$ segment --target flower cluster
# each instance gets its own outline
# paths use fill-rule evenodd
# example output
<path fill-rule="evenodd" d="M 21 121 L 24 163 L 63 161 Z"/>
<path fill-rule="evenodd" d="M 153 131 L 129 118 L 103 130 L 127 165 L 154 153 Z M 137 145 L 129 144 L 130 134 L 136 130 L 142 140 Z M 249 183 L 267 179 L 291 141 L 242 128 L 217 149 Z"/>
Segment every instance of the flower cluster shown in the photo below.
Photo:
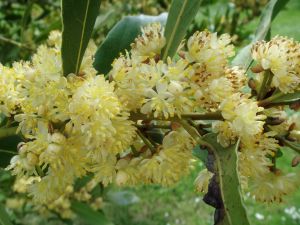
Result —
<path fill-rule="evenodd" d="M 278 88 L 281 92 L 286 93 L 291 93 L 295 91 L 295 89 L 299 88 L 300 80 L 300 67 L 299 63 L 300 51 L 299 43 L 291 39 L 285 38 L 287 37 L 276 36 L 269 42 L 262 41 L 255 44 L 252 49 L 252 55 L 254 60 L 262 67 L 263 71 L 270 70 L 273 76 L 271 87 Z"/>
<path fill-rule="evenodd" d="M 79 74 L 62 75 L 61 50 L 61 35 L 57 32 L 51 33 L 47 45 L 40 46 L 30 62 L 15 62 L 12 68 L 0 67 L 0 112 L 18 122 L 18 133 L 26 140 L 18 145 L 18 155 L 13 157 L 8 169 L 20 179 L 32 179 L 28 186 L 28 191 L 36 202 L 48 204 L 53 208 L 61 206 L 69 196 L 81 196 L 70 191 L 78 178 L 91 174 L 94 183 L 125 185 L 146 184 L 154 183 L 164 185 L 171 185 L 188 173 L 193 164 L 192 150 L 196 144 L 197 138 L 190 131 L 195 130 L 198 135 L 213 132 L 218 134 L 217 141 L 225 148 L 236 143 L 240 138 L 239 155 L 239 172 L 244 188 L 250 187 L 253 195 L 259 201 L 274 201 L 281 200 L 282 196 L 296 189 L 298 183 L 293 174 L 285 174 L 277 168 L 275 162 L 277 153 L 282 145 L 282 138 L 289 137 L 299 140 L 299 124 L 291 126 L 295 122 L 277 118 L 285 113 L 283 107 L 264 108 L 267 98 L 275 92 L 292 93 L 299 89 L 300 78 L 299 43 L 286 38 L 276 37 L 269 42 L 259 42 L 252 49 L 253 58 L 257 63 L 255 76 L 252 80 L 255 84 L 250 94 L 246 87 L 248 78 L 245 70 L 230 65 L 230 59 L 234 54 L 234 48 L 229 35 L 218 35 L 207 31 L 197 32 L 182 44 L 174 58 L 161 59 L 161 53 L 166 44 L 163 27 L 158 22 L 142 28 L 142 33 L 131 46 L 131 50 L 115 59 L 107 81 L 103 75 L 98 75 L 92 65 L 95 46 L 91 40 L 84 56 Z M 197 189 L 205 192 L 213 173 L 203 170 L 196 180 Z M 265 93 L 260 93 L 267 73 L 273 79 Z M 288 189 L 283 188 L 283 184 L 288 185 Z"/>

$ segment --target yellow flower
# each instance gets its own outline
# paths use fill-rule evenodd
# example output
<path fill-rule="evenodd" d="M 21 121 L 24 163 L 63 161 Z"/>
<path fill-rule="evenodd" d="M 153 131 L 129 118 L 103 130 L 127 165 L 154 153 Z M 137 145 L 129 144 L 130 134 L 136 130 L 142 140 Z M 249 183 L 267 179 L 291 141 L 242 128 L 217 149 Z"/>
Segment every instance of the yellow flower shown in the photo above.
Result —
<path fill-rule="evenodd" d="M 142 34 L 136 38 L 134 43 L 131 45 L 132 49 L 132 54 L 137 57 L 138 56 L 142 56 L 141 62 L 142 61 L 149 57 L 153 57 L 158 54 L 160 54 L 161 50 L 164 46 L 166 41 L 164 35 L 164 30 L 160 23 L 152 23 L 142 28 Z"/>
<path fill-rule="evenodd" d="M 209 95 L 211 99 L 212 100 L 216 102 L 220 102 L 224 99 L 229 96 L 233 93 L 233 88 L 231 84 L 230 80 L 224 77 L 220 77 L 222 78 L 215 79 L 209 84 L 208 91 Z"/>
<path fill-rule="evenodd" d="M 145 159 L 141 161 L 139 170 L 141 174 L 141 176 L 145 183 L 155 183 L 163 185 L 168 186 L 177 182 L 180 178 L 188 173 L 191 165 L 192 159 L 191 149 L 187 149 L 187 147 L 193 147 L 190 144 L 190 138 L 184 133 L 173 131 L 164 137 L 163 144 L 159 152 L 155 154 L 151 157 Z M 180 138 L 181 135 L 184 141 L 180 143 Z"/>
<path fill-rule="evenodd" d="M 2 113 L 6 116 L 8 117 L 12 114 L 15 114 L 18 106 L 21 100 L 18 95 L 17 88 L 17 84 L 18 76 L 13 69 L 5 67 L 0 64 L 0 113 Z"/>
<path fill-rule="evenodd" d="M 115 132 L 115 130 L 112 124 L 112 119 L 121 113 L 121 105 L 114 91 L 113 84 L 107 82 L 103 76 L 97 76 L 97 77 L 86 80 L 76 91 L 73 95 L 69 105 L 70 121 L 69 123 L 72 127 L 72 133 L 77 134 L 81 137 L 83 142 L 84 142 L 92 148 L 98 147 L 104 144 L 107 139 L 112 137 Z"/>
<path fill-rule="evenodd" d="M 255 199 L 255 200 L 268 203 L 278 202 L 282 202 L 283 201 L 283 197 L 295 191 L 299 188 L 299 180 L 297 179 L 297 175 L 294 173 L 284 174 L 280 171 L 279 170 L 274 173 L 270 172 L 269 172 L 261 176 L 255 177 L 255 179 L 251 188 L 251 194 Z"/>
<path fill-rule="evenodd" d="M 133 122 L 128 119 L 128 113 L 124 113 L 120 116 L 118 116 L 113 119 L 112 120 L 112 126 L 113 126 L 115 130 L 114 134 L 112 138 L 107 139 L 104 145 L 105 147 L 108 151 L 116 154 L 121 153 L 128 149 L 131 144 L 133 143 L 134 139 L 136 136 L 135 127 L 133 126 Z"/>
<path fill-rule="evenodd" d="M 231 86 L 234 90 L 234 92 L 242 91 L 242 88 L 245 87 L 247 78 L 247 75 L 245 74 L 245 70 L 240 68 L 236 66 L 232 67 L 230 67 L 226 68 L 225 73 L 225 77 L 231 82 Z"/>
<path fill-rule="evenodd" d="M 235 133 L 230 122 L 226 121 L 216 121 L 212 123 L 212 130 L 214 133 L 218 133 L 217 140 L 223 147 L 228 147 L 236 142 L 237 138 L 238 135 Z"/>
<path fill-rule="evenodd" d="M 205 72 L 209 74 L 215 75 L 219 75 L 223 73 L 226 66 L 228 62 L 228 58 L 234 55 L 233 46 L 234 45 L 230 45 L 231 39 L 228 34 L 223 34 L 218 38 L 216 33 L 211 33 L 207 31 L 197 32 L 192 35 L 189 39 L 187 43 L 188 50 L 187 59 L 191 62 L 196 62 L 200 67 L 205 68 Z"/>
<path fill-rule="evenodd" d="M 160 80 L 158 80 L 154 88 L 148 88 L 145 90 L 143 103 L 144 103 L 140 111 L 145 114 L 149 114 L 153 113 L 155 118 L 159 117 L 159 118 L 163 117 L 165 118 L 174 117 L 175 114 L 180 117 L 182 113 L 188 112 L 192 111 L 195 105 L 195 101 L 188 97 L 189 92 L 184 88 L 185 82 L 178 81 L 174 80 L 169 81 L 167 75 Z"/>
<path fill-rule="evenodd" d="M 279 148 L 278 141 L 273 137 L 274 133 L 267 133 L 262 135 L 258 135 L 253 138 L 246 139 L 242 139 L 240 146 L 240 151 L 238 156 L 239 162 L 239 172 L 242 176 L 247 178 L 251 177 L 260 176 L 264 174 L 269 171 L 269 169 L 272 165 L 271 160 L 266 156 L 274 156 L 276 152 L 277 152 Z"/>
<path fill-rule="evenodd" d="M 41 180 L 33 183 L 29 188 L 29 194 L 33 197 L 33 201 L 37 203 L 44 204 L 46 204 L 57 199 L 58 197 L 64 193 L 66 187 L 72 184 L 73 180 L 73 177 L 69 174 L 67 170 L 61 171 L 58 173 L 51 173 L 51 169 L 49 175 L 44 176 Z"/>
<path fill-rule="evenodd" d="M 214 174 L 207 170 L 207 169 L 203 169 L 198 175 L 194 182 L 195 187 L 198 192 L 207 193 L 208 189 L 209 183 Z"/>
<path fill-rule="evenodd" d="M 276 36 L 268 42 L 262 41 L 258 42 L 253 46 L 252 51 L 252 55 L 253 59 L 257 61 L 261 65 L 264 70 L 270 70 L 274 75 L 272 82 L 272 85 L 279 88 L 283 93 L 289 93 L 294 91 L 296 87 L 300 84 L 300 76 L 298 68 L 300 52 L 300 44 L 292 39 L 287 38 L 279 36 Z"/>
<path fill-rule="evenodd" d="M 258 114 L 258 113 L 262 112 L 264 108 L 258 106 L 256 101 L 253 100 L 241 95 L 240 93 L 236 93 L 222 101 L 219 107 L 225 120 L 231 121 L 231 126 L 234 133 L 238 134 L 240 137 L 244 137 L 253 136 L 263 131 L 264 120 L 266 117 L 267 116 Z"/>
<path fill-rule="evenodd" d="M 135 110 L 141 107 L 145 92 L 148 88 L 152 88 L 162 76 L 163 72 L 166 66 L 161 60 L 157 64 L 152 58 L 149 63 L 137 63 L 127 55 L 126 58 L 122 56 L 114 61 L 112 70 L 111 75 L 116 84 L 116 92 L 120 100 L 124 106 L 130 110 Z"/>
<path fill-rule="evenodd" d="M 161 81 L 156 84 L 155 88 L 156 90 L 151 89 L 153 88 L 149 88 L 145 91 L 145 95 L 146 99 L 144 100 L 144 104 L 141 109 L 141 112 L 145 114 L 149 114 L 153 112 L 154 112 L 154 117 L 162 117 L 162 116 L 166 118 L 175 116 L 174 115 L 175 111 L 172 101 L 174 97 L 168 90 L 168 84 L 163 81 Z"/>
<path fill-rule="evenodd" d="M 106 186 L 111 183 L 112 183 L 116 175 L 116 171 L 115 166 L 117 162 L 116 156 L 112 154 L 104 151 L 99 152 L 98 150 L 91 155 L 91 157 L 93 165 L 91 169 L 91 172 L 95 173 L 95 180 L 102 183 L 105 187 Z"/>
<path fill-rule="evenodd" d="M 139 163 L 140 163 L 142 159 L 140 157 L 136 157 L 138 158 L 128 159 L 124 158 L 124 159 L 119 160 L 116 166 L 116 168 L 118 171 L 115 179 L 115 183 L 119 186 L 124 186 L 135 185 L 140 182 L 142 174 L 140 173 L 139 168 Z"/>
<path fill-rule="evenodd" d="M 41 180 L 40 179 L 40 177 L 31 176 L 29 177 L 20 177 L 15 180 L 13 187 L 13 191 L 20 193 L 26 193 L 28 192 L 28 188 L 33 182 Z"/>

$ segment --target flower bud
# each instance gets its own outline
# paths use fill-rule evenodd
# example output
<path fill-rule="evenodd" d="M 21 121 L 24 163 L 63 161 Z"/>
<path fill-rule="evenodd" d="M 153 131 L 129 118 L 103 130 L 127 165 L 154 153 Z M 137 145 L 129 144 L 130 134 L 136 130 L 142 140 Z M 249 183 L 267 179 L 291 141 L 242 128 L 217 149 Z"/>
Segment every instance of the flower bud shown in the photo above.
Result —
<path fill-rule="evenodd" d="M 66 140 L 66 138 L 63 134 L 59 133 L 53 133 L 51 137 L 51 140 L 53 143 L 60 144 L 64 143 Z"/>
<path fill-rule="evenodd" d="M 46 113 L 46 109 L 44 105 L 43 107 L 42 105 L 38 107 L 38 115 L 44 115 Z"/>
<path fill-rule="evenodd" d="M 295 156 L 292 161 L 291 165 L 293 166 L 291 167 L 296 167 L 300 162 L 300 156 Z"/>
<path fill-rule="evenodd" d="M 54 144 L 49 144 L 46 151 L 51 154 L 57 154 L 61 151 L 62 147 L 60 145 Z"/>
<path fill-rule="evenodd" d="M 168 88 L 170 92 L 174 94 L 179 93 L 181 93 L 183 90 L 183 88 L 180 83 L 175 81 L 171 81 Z"/>
<path fill-rule="evenodd" d="M 125 185 L 128 179 L 128 177 L 127 173 L 126 173 L 123 171 L 118 171 L 116 178 L 116 183 L 118 186 L 122 186 Z"/>
<path fill-rule="evenodd" d="M 248 85 L 252 90 L 256 90 L 256 83 L 253 78 L 249 79 L 248 84 Z"/>
<path fill-rule="evenodd" d="M 115 167 L 117 169 L 121 169 L 125 167 L 129 164 L 129 160 L 123 158 L 123 159 L 118 160 L 118 161 Z"/>
<path fill-rule="evenodd" d="M 263 71 L 265 69 L 260 65 L 259 64 L 257 65 L 252 67 L 251 70 L 253 73 L 259 73 Z"/>
<path fill-rule="evenodd" d="M 27 143 L 23 142 L 20 142 L 19 144 L 18 142 L 17 148 L 18 150 Z"/>
<path fill-rule="evenodd" d="M 69 194 L 73 192 L 74 190 L 73 186 L 72 185 L 68 185 L 65 191 L 68 195 Z"/>
<path fill-rule="evenodd" d="M 33 153 L 29 152 L 27 155 L 27 160 L 29 165 L 31 166 L 35 166 L 38 162 L 38 157 Z"/>
<path fill-rule="evenodd" d="M 18 148 L 19 155 L 24 156 L 26 154 L 27 150 L 27 148 L 28 148 L 26 144 L 23 144 L 23 146 L 22 144 L 20 148 Z"/>

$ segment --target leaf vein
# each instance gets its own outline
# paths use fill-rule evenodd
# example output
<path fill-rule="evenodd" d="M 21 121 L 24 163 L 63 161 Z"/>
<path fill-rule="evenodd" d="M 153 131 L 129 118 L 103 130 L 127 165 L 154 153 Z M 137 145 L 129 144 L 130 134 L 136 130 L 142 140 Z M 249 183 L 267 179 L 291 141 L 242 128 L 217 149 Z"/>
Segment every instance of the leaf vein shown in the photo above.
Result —
<path fill-rule="evenodd" d="M 82 25 L 82 29 L 80 43 L 79 49 L 77 57 L 76 65 L 76 69 L 75 71 L 77 75 L 79 71 L 79 69 L 80 56 L 81 54 L 83 41 L 85 28 L 86 23 L 87 19 L 88 11 L 90 3 L 90 0 L 87 0 L 87 5 L 85 13 L 84 18 Z"/>
<path fill-rule="evenodd" d="M 183 13 L 187 4 L 187 1 L 189 0 L 185 0 L 183 3 L 182 7 L 177 18 L 173 31 L 171 32 L 170 39 L 168 41 L 165 51 L 164 50 L 163 61 L 167 60 L 166 59 L 168 54 L 168 51 L 175 36 L 176 31 Z"/>

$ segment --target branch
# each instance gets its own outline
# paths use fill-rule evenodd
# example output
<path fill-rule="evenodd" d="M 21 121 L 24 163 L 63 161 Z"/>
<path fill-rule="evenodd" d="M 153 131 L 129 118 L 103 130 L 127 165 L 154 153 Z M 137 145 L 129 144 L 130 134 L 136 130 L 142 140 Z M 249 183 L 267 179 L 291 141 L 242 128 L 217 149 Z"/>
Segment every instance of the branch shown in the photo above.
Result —
<path fill-rule="evenodd" d="M 182 114 L 181 117 L 184 118 L 194 120 L 224 120 L 224 118 L 222 116 L 221 112 L 217 111 L 218 112 L 201 113 L 194 113 Z"/>
<path fill-rule="evenodd" d="M 167 125 L 163 125 L 147 124 L 140 124 L 142 125 L 137 124 L 136 127 L 143 129 L 151 129 L 155 128 L 164 129 L 171 129 L 171 124 Z"/>
<path fill-rule="evenodd" d="M 272 101 L 273 101 L 283 96 L 285 94 L 283 93 L 278 93 L 276 94 L 275 94 L 269 97 L 258 102 L 258 106 L 266 107 L 268 105 L 272 103 Z"/>
<path fill-rule="evenodd" d="M 278 136 L 275 137 L 285 145 L 293 150 L 299 154 L 300 154 L 300 146 L 296 144 L 293 143 L 293 142 L 286 140 L 284 137 Z"/>
<path fill-rule="evenodd" d="M 153 153 L 157 152 L 156 151 L 156 149 L 152 144 L 144 135 L 139 129 L 137 129 L 137 133 L 139 136 L 151 151 Z"/>
<path fill-rule="evenodd" d="M 133 111 L 130 115 L 130 119 L 135 121 L 140 120 L 150 120 L 148 121 L 154 120 L 169 121 L 173 121 L 177 122 L 183 118 L 183 119 L 200 120 L 224 120 L 224 118 L 222 116 L 221 112 L 217 111 L 218 112 L 199 113 L 191 113 L 181 114 L 181 116 L 179 117 L 177 116 L 166 119 L 164 118 L 156 118 L 151 115 L 151 116 L 139 113 L 133 113 Z"/>
<path fill-rule="evenodd" d="M 182 126 L 193 138 L 197 143 L 198 144 L 202 146 L 204 146 L 208 148 L 208 150 L 212 150 L 213 148 L 213 146 L 209 143 L 203 140 L 201 136 L 196 129 L 197 128 L 192 127 L 187 121 L 178 121 Z"/>
<path fill-rule="evenodd" d="M 264 76 L 260 89 L 258 93 L 257 98 L 259 100 L 263 99 L 268 91 L 268 89 L 269 89 L 274 75 L 273 74 L 270 70 L 266 70 L 268 71 L 265 71 Z"/>

